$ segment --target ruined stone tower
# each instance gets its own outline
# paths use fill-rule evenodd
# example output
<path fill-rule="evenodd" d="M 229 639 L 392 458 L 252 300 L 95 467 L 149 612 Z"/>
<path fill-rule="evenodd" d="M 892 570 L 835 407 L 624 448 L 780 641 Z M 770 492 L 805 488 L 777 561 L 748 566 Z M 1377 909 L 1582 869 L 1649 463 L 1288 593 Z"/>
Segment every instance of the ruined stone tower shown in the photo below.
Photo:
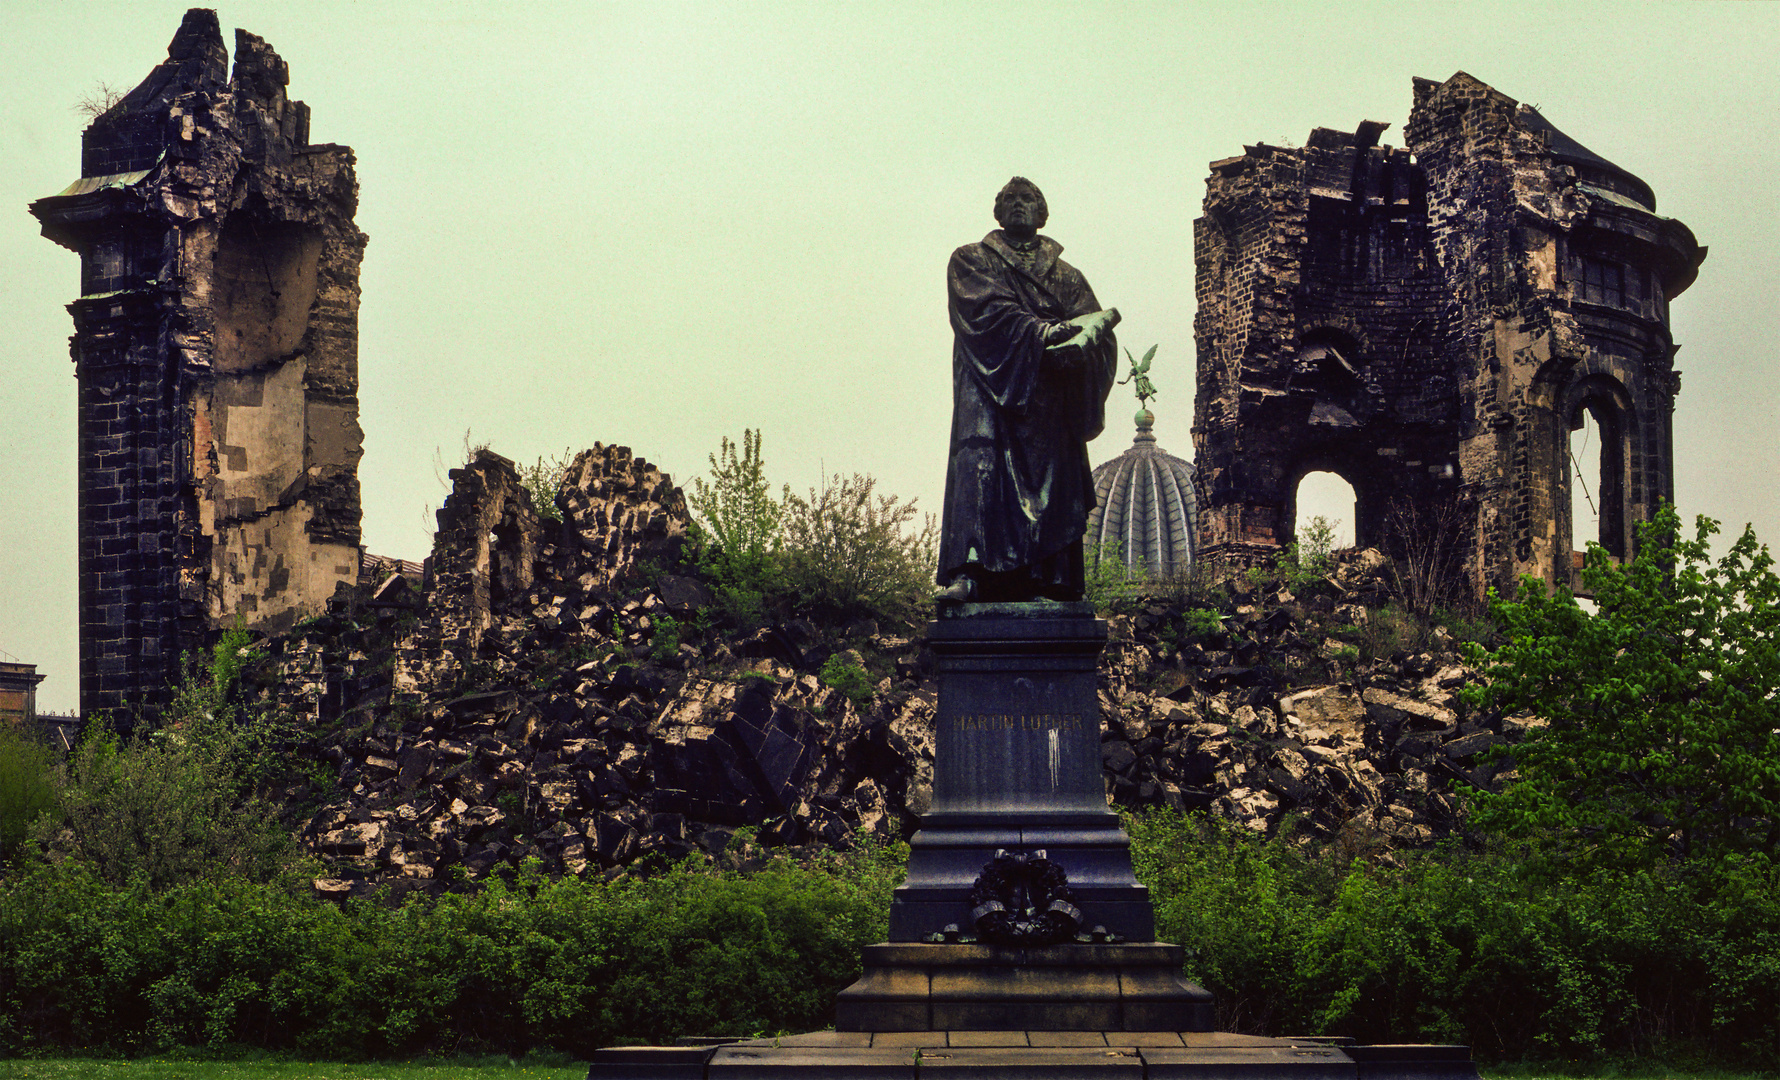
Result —
<path fill-rule="evenodd" d="M 1510 586 L 1523 574 L 1569 584 L 1575 547 L 1596 539 L 1617 557 L 1629 553 L 1638 523 L 1673 496 L 1671 415 L 1679 383 L 1667 303 L 1691 284 L 1706 253 L 1682 223 L 1657 216 L 1649 186 L 1556 130 L 1541 115 L 1461 72 L 1442 84 L 1417 78 L 1404 150 L 1378 144 L 1385 125 L 1367 121 L 1354 134 L 1316 128 L 1304 148 L 1246 147 L 1243 155 L 1214 162 L 1195 236 L 1198 380 L 1194 436 L 1199 474 L 1201 557 L 1213 564 L 1242 565 L 1266 556 L 1293 538 L 1296 484 L 1311 470 L 1335 471 L 1355 490 L 1357 543 L 1401 548 L 1412 529 L 1433 529 L 1471 591 Z M 1598 537 L 1572 535 L 1569 436 L 1588 414 L 1602 432 Z"/>
<path fill-rule="evenodd" d="M 80 178 L 61 193 L 30 205 L 46 236 L 81 255 L 81 296 L 68 306 L 76 324 L 70 347 L 78 383 L 80 677 L 82 711 L 109 710 L 120 725 L 164 701 L 183 654 L 201 646 L 206 630 L 237 624 L 274 632 L 319 612 L 338 582 L 356 580 L 360 556 L 357 342 L 358 272 L 366 238 L 354 225 L 357 188 L 350 148 L 308 144 L 308 108 L 287 98 L 288 67 L 262 39 L 238 30 L 233 76 L 215 12 L 189 10 L 162 65 L 85 129 Z"/>

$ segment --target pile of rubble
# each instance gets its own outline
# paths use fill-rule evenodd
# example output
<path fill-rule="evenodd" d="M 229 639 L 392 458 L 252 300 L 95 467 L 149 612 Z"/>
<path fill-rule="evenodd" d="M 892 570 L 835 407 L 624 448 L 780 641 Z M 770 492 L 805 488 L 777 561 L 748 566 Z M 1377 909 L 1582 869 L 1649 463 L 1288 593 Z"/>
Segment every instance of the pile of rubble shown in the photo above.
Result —
<path fill-rule="evenodd" d="M 550 873 L 596 873 L 645 857 L 721 851 L 743 826 L 767 843 L 843 843 L 859 832 L 908 835 L 931 795 L 934 688 L 918 628 L 819 628 L 799 620 L 741 635 L 712 625 L 710 589 L 685 567 L 686 503 L 665 475 L 621 447 L 595 447 L 576 458 L 554 502 L 562 520 L 541 516 L 511 462 L 485 451 L 453 476 L 433 556 L 422 580 L 398 573 L 339 593 L 328 615 L 263 645 L 257 672 L 265 693 L 310 728 L 308 776 L 283 792 L 304 844 L 332 868 L 316 886 L 326 894 L 442 889 L 452 877 L 478 878 L 536 857 Z M 1465 715 L 1453 691 L 1471 677 L 1444 631 L 1423 632 L 1423 648 L 1361 663 L 1349 641 L 1386 612 L 1381 556 L 1361 551 L 1337 558 L 1331 576 L 1293 593 L 1248 584 L 1113 615 L 1103 670 L 1104 755 L 1111 798 L 1122 805 L 1203 808 L 1269 833 L 1294 816 L 1304 837 L 1363 827 L 1389 845 L 1422 845 L 1449 833 L 1456 821 L 1455 792 L 1495 780 L 1478 755 L 1515 731 Z M 843 691 L 817 676 L 835 655 L 855 677 Z"/>
<path fill-rule="evenodd" d="M 1449 630 L 1413 619 L 1389 604 L 1385 559 L 1374 550 L 1337 552 L 1329 576 L 1300 588 L 1304 598 L 1280 589 L 1261 596 L 1243 581 L 1216 629 L 1184 643 L 1178 630 L 1188 621 L 1166 604 L 1151 604 L 1133 615 L 1113 616 L 1102 706 L 1106 720 L 1102 749 L 1113 799 L 1121 805 L 1205 809 L 1270 835 L 1292 817 L 1298 836 L 1330 838 L 1345 829 L 1378 838 L 1384 846 L 1420 846 L 1446 836 L 1457 826 L 1463 792 L 1493 787 L 1510 774 L 1485 751 L 1525 734 L 1528 718 L 1468 714 L 1456 691 L 1474 678 Z M 1364 663 L 1359 656 L 1394 645 L 1400 646 Z"/>

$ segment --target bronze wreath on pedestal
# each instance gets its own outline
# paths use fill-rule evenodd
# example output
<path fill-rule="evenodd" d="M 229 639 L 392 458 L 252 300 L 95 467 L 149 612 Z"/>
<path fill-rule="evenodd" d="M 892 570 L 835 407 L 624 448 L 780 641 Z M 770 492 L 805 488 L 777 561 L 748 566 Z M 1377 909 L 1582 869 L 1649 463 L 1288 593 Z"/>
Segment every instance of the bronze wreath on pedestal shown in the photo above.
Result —
<path fill-rule="evenodd" d="M 979 940 L 987 943 L 1014 946 L 1040 946 L 1074 941 L 1083 913 L 1074 905 L 1064 868 L 1046 858 L 1046 851 L 1011 853 L 1002 848 L 986 866 L 973 885 L 970 895 L 972 922 Z"/>

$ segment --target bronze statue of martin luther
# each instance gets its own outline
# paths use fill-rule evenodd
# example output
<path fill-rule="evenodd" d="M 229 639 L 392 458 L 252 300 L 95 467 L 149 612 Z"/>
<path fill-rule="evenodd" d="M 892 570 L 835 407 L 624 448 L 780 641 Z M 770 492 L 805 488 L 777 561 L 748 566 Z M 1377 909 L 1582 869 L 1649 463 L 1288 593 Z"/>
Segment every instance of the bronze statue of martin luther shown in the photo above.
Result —
<path fill-rule="evenodd" d="M 1049 216 L 1043 195 L 1031 181 L 1015 176 L 998 193 L 993 210 L 1001 228 L 953 252 L 948 269 L 949 313 L 955 336 L 953 360 L 954 407 L 938 567 L 938 600 L 992 602 L 1082 599 L 1084 580 L 1082 539 L 1094 496 L 1086 444 L 1103 429 L 1105 400 L 1115 377 L 1117 309 L 1102 310 L 1082 273 L 1060 259 L 1061 245 L 1038 232 Z"/>

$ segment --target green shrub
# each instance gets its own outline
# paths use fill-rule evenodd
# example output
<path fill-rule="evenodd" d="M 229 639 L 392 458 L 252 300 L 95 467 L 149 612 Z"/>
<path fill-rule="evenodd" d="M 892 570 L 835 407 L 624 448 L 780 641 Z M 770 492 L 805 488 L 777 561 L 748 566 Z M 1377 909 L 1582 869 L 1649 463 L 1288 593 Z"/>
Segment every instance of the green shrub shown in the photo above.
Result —
<path fill-rule="evenodd" d="M 906 623 L 918 621 L 930 602 L 936 569 L 937 527 L 930 514 L 919 530 L 904 531 L 917 514 L 915 503 L 902 503 L 897 496 L 874 494 L 875 478 L 860 474 L 844 477 L 838 474 L 828 478 L 806 498 L 790 495 L 783 506 L 783 576 L 799 610 L 830 622 L 856 618 L 886 619 Z"/>
<path fill-rule="evenodd" d="M 47 847 L 85 862 L 103 879 L 119 885 L 141 876 L 154 888 L 219 873 L 236 872 L 262 882 L 275 876 L 295 858 L 295 846 L 278 822 L 275 809 L 255 794 L 261 783 L 284 766 L 282 750 L 292 736 L 285 721 L 262 708 L 244 708 L 231 700 L 249 635 L 232 630 L 195 666 L 164 711 L 158 729 L 139 724 L 134 735 L 126 740 L 95 724 L 71 754 L 58 783 L 55 812 L 38 820 L 37 835 Z"/>
<path fill-rule="evenodd" d="M 1331 556 L 1336 526 L 1340 523 L 1317 515 L 1302 528 L 1300 537 L 1281 551 L 1273 565 L 1252 567 L 1245 573 L 1250 585 L 1262 591 L 1269 591 L 1280 588 L 1299 589 L 1322 581 L 1332 570 Z"/>
<path fill-rule="evenodd" d="M 695 538 L 699 543 L 700 570 L 711 580 L 718 605 L 733 622 L 750 623 L 763 619 L 767 597 L 780 586 L 780 525 L 789 488 L 781 498 L 775 498 L 765 477 L 760 432 L 746 428 L 739 446 L 723 436 L 718 453 L 710 454 L 711 480 L 694 477 L 685 496 L 693 513 Z"/>
<path fill-rule="evenodd" d="M 1486 1059 L 1648 1057 L 1773 1069 L 1780 1061 L 1780 883 L 1775 868 L 1752 861 L 1688 869 L 1529 874 L 1525 851 L 1505 847 L 1473 851 L 1455 848 L 1406 857 L 1394 868 L 1349 858 L 1336 846 L 1315 853 L 1282 838 L 1265 839 L 1215 819 L 1154 810 L 1128 819 L 1139 877 L 1154 890 L 1159 937 L 1187 948 L 1187 972 L 1217 996 L 1220 1028 L 1272 1035 L 1307 1032 L 1350 1036 L 1362 1042 L 1465 1042 Z"/>
<path fill-rule="evenodd" d="M 684 636 L 684 628 L 680 622 L 671 616 L 665 615 L 652 616 L 651 637 L 651 655 L 655 660 L 664 661 L 677 655 Z"/>
<path fill-rule="evenodd" d="M 576 457 L 571 448 L 565 447 L 561 455 L 557 457 L 540 456 L 532 466 L 519 465 L 518 470 L 522 486 L 529 492 L 534 507 L 540 519 L 552 522 L 561 522 L 562 514 L 555 501 L 563 479 Z"/>
<path fill-rule="evenodd" d="M 1551 593 L 1537 579 L 1525 579 L 1516 601 L 1493 598 L 1492 611 L 1506 640 L 1492 652 L 1471 645 L 1467 655 L 1487 676 L 1463 692 L 1473 708 L 1528 712 L 1547 722 L 1511 751 L 1520 779 L 1500 792 L 1477 795 L 1479 824 L 1512 836 L 1546 838 L 1558 863 L 1582 860 L 1608 867 L 1752 856 L 1780 866 L 1780 580 L 1771 555 L 1749 528 L 1715 561 L 1708 545 L 1719 524 L 1700 516 L 1692 540 L 1682 540 L 1679 516 L 1666 504 L 1639 531 L 1637 556 L 1620 566 L 1598 545 L 1590 545 L 1582 577 L 1594 594 L 1596 612 L 1584 612 L 1564 588 Z"/>
<path fill-rule="evenodd" d="M 861 946 L 884 937 L 890 890 L 899 882 L 906 847 L 869 845 L 800 863 L 780 857 L 749 873 L 690 861 L 653 876 L 548 881 L 528 869 L 513 883 L 394 906 L 368 899 L 336 907 L 284 886 L 228 874 L 152 890 L 142 877 L 122 886 L 105 882 L 77 860 L 36 864 L 0 885 L 0 1056 L 74 1047 L 133 1052 L 179 1045 L 253 1046 L 340 1058 L 490 1048 L 517 1054 L 544 1044 L 579 1055 L 622 1041 L 670 1042 L 683 1034 L 748 1035 L 820 1028 L 831 1019 L 834 994 L 858 976 Z"/>
<path fill-rule="evenodd" d="M 1122 542 L 1111 540 L 1089 546 L 1085 552 L 1084 599 L 1093 605 L 1096 612 L 1104 613 L 1142 596 L 1150 583 L 1143 569 L 1126 566 Z"/>
<path fill-rule="evenodd" d="M 1180 634 L 1184 642 L 1196 644 L 1213 641 L 1224 633 L 1223 618 L 1218 610 L 1207 608 L 1191 608 L 1182 612 L 1180 618 Z"/>
<path fill-rule="evenodd" d="M 50 748 L 22 728 L 0 723 L 0 864 L 10 861 L 20 853 L 31 825 L 40 816 L 53 810 L 56 805 L 56 792 L 53 779 L 54 756 Z"/>
<path fill-rule="evenodd" d="M 820 679 L 822 683 L 840 691 L 851 700 L 855 707 L 862 709 L 870 705 L 874 695 L 874 688 L 869 672 L 859 666 L 849 662 L 840 654 L 833 654 L 826 660 L 820 673 Z"/>

